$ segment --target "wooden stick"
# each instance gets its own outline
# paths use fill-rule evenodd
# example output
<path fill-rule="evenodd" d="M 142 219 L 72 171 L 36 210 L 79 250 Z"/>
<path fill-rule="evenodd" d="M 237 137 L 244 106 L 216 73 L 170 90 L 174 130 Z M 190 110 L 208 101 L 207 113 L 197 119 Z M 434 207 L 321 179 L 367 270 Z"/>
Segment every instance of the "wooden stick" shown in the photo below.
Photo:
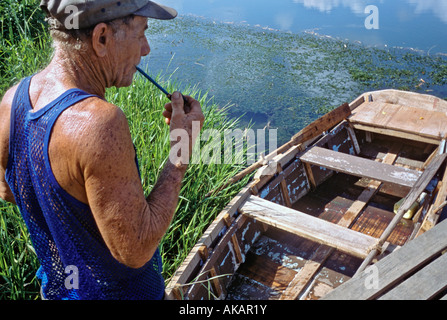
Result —
<path fill-rule="evenodd" d="M 384 244 L 396 226 L 401 220 L 407 211 L 419 197 L 431 181 L 434 176 L 438 171 L 441 166 L 445 161 L 447 154 L 442 154 L 436 156 L 434 160 L 430 163 L 424 172 L 418 180 L 405 199 L 397 214 L 382 234 L 377 244 L 376 248 L 372 250 L 359 268 L 354 276 L 355 277 L 361 274 L 361 273 L 372 261 L 381 250 L 382 245 Z"/>
<path fill-rule="evenodd" d="M 444 205 L 447 195 L 447 170 L 446 168 L 441 184 L 441 186 L 437 195 L 434 203 L 426 215 L 418 232 L 416 236 L 417 237 L 423 233 L 430 229 L 438 222 L 439 216 L 440 211 L 443 209 Z"/>

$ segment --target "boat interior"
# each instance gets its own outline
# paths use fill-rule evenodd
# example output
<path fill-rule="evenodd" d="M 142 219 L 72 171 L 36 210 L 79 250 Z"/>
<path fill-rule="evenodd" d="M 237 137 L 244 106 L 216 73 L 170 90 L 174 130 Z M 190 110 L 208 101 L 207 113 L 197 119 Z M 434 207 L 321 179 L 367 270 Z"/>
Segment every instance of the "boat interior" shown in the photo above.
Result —
<path fill-rule="evenodd" d="M 171 281 L 169 292 L 172 299 L 278 300 L 319 299 L 349 280 L 371 263 L 378 261 L 406 244 L 436 224 L 441 206 L 439 194 L 447 194 L 441 182 L 445 179 L 445 139 L 447 132 L 447 102 L 391 90 L 364 94 L 352 103 L 340 107 L 310 126 L 312 130 L 317 128 L 318 134 L 300 131 L 287 146 L 269 158 L 277 167 L 275 174 L 263 175 L 260 168 L 252 181 L 222 212 L 190 254 Z"/>

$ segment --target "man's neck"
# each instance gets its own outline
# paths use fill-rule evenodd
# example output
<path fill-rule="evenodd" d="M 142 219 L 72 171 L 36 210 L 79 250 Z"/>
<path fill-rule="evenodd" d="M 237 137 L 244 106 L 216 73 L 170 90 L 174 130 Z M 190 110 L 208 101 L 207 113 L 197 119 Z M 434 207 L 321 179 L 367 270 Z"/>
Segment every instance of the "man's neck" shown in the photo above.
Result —
<path fill-rule="evenodd" d="M 64 84 L 64 86 L 76 88 L 83 90 L 91 94 L 97 95 L 103 98 L 105 97 L 105 89 L 108 87 L 107 80 L 108 75 L 101 71 L 102 69 L 99 62 L 91 55 L 83 54 L 70 54 L 62 50 L 57 49 L 54 57 L 48 67 L 48 71 L 51 73 Z"/>

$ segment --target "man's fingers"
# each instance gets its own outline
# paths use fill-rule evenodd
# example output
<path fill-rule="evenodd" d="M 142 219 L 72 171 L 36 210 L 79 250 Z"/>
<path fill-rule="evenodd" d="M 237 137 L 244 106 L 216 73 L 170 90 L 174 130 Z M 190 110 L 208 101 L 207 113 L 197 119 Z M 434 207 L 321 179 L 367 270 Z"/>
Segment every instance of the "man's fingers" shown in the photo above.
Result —
<path fill-rule="evenodd" d="M 203 123 L 204 118 L 200 103 L 200 102 L 189 96 L 184 96 L 179 92 L 174 92 L 171 97 L 171 103 L 165 104 L 165 111 L 163 111 L 163 115 L 166 119 L 164 120 L 169 124 L 173 122 L 176 123 L 182 119 L 183 117 L 187 116 L 191 119 L 188 121 L 200 121 Z"/>
<path fill-rule="evenodd" d="M 199 102 L 193 98 L 189 96 L 185 96 L 188 102 L 188 108 L 189 112 L 201 112 L 201 106 Z"/>
<path fill-rule="evenodd" d="M 169 103 L 164 106 L 164 107 L 167 112 L 171 112 L 172 114 L 172 105 L 173 104 Z"/>
<path fill-rule="evenodd" d="M 172 113 L 175 113 L 184 114 L 184 103 L 183 98 L 180 92 L 177 91 L 172 94 L 171 102 L 172 108 Z"/>

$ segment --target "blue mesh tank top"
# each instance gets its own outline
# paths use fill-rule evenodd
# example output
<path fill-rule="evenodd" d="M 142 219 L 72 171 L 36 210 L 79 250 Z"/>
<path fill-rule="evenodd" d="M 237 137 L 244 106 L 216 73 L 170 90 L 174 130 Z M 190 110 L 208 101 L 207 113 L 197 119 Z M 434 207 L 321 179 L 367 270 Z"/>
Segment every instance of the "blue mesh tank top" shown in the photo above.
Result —
<path fill-rule="evenodd" d="M 138 269 L 129 268 L 114 259 L 101 236 L 88 205 L 81 203 L 62 189 L 54 177 L 49 161 L 48 148 L 51 131 L 56 120 L 61 113 L 74 104 L 92 96 L 78 89 L 69 90 L 45 107 L 32 113 L 29 94 L 30 76 L 21 82 L 14 97 L 11 114 L 11 125 L 9 155 L 6 178 L 29 231 L 32 242 L 41 265 L 36 276 L 41 280 L 42 292 L 46 299 L 121 299 L 125 300 L 162 299 L 164 294 L 164 280 L 161 275 L 162 265 L 159 249 L 146 265 Z"/>

